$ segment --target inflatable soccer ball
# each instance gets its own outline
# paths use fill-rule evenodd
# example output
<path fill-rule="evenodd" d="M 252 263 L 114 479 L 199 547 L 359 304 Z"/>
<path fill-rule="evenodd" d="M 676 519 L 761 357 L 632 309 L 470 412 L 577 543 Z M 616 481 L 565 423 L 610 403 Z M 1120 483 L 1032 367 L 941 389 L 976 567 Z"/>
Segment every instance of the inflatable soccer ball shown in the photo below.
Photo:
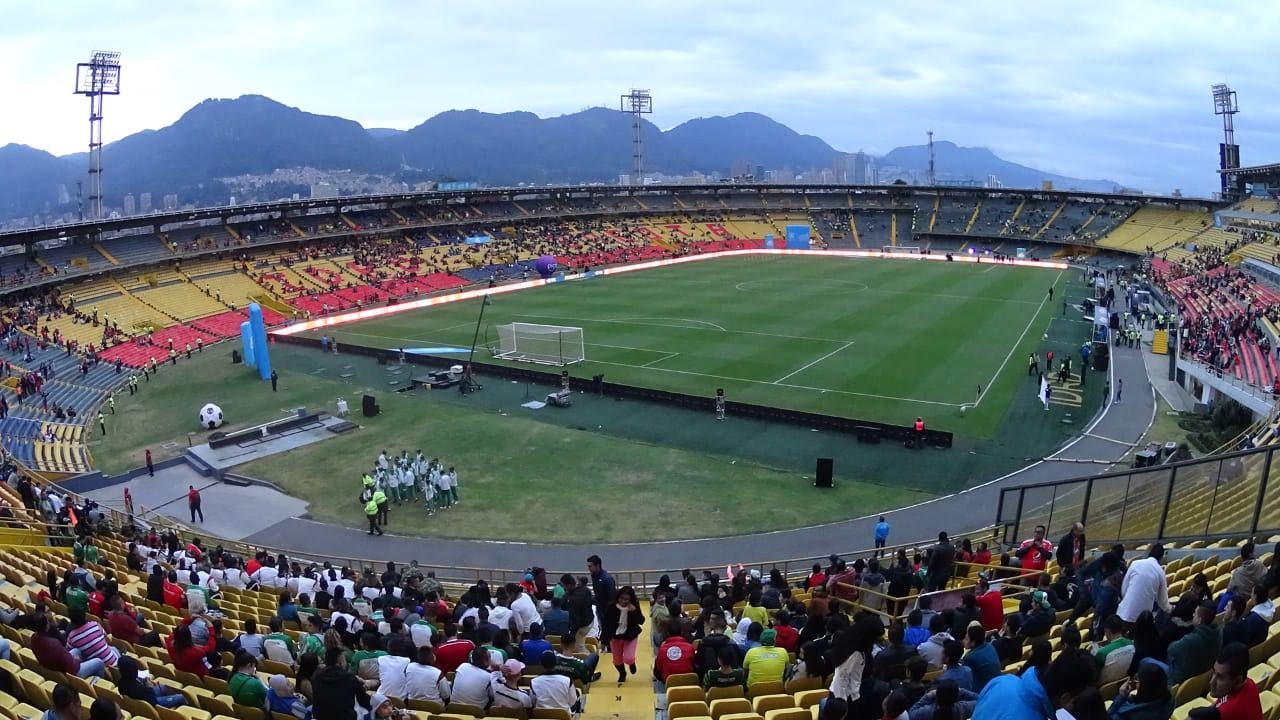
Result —
<path fill-rule="evenodd" d="M 199 412 L 199 422 L 202 427 L 211 430 L 218 428 L 223 424 L 224 418 L 223 413 L 220 407 L 212 403 L 208 403 L 203 406 Z"/>

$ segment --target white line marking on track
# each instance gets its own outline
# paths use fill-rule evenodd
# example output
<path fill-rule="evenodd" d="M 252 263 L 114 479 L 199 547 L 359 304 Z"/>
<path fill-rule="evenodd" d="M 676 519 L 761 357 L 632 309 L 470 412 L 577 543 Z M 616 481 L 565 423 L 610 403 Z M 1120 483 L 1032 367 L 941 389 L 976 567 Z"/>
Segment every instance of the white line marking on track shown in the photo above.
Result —
<path fill-rule="evenodd" d="M 826 354 L 773 382 L 772 384 L 779 384 L 797 374 L 829 358 L 839 352 L 851 346 L 854 342 L 850 341 L 838 348 Z"/>
<path fill-rule="evenodd" d="M 1029 322 L 1011 348 L 991 379 L 983 386 L 982 391 L 971 407 L 976 408 L 982 401 L 989 390 L 1000 376 L 1012 355 L 1038 317 L 1041 311 L 1048 300 L 1047 294 L 1041 301 Z M 1065 271 L 1060 270 L 1053 283 L 1055 288 Z"/>

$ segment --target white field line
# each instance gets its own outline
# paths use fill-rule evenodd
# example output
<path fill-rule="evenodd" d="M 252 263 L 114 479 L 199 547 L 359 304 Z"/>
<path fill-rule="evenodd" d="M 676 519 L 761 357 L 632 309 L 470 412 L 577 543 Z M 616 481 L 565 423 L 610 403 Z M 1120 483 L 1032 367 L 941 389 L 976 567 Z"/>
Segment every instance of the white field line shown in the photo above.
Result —
<path fill-rule="evenodd" d="M 1018 339 L 1014 342 L 1006 356 L 989 381 L 983 387 L 981 392 L 971 407 L 976 408 L 982 401 L 989 390 L 1000 376 L 1012 355 L 1027 333 L 1038 318 L 1039 314 L 1048 300 L 1047 294 L 1042 300 Z M 1052 284 L 1055 288 L 1065 271 L 1060 271 Z"/>
<path fill-rule="evenodd" d="M 617 318 L 618 322 L 633 321 L 659 321 L 663 320 L 683 322 L 704 325 L 714 328 L 722 332 L 729 332 L 723 327 L 717 324 L 706 321 L 688 318 L 662 317 L 631 317 L 627 318 Z"/>
<path fill-rule="evenodd" d="M 663 357 L 650 361 L 639 366 L 643 368 L 648 368 L 658 363 L 675 357 L 681 354 L 677 352 L 673 352 L 667 354 Z"/>
<path fill-rule="evenodd" d="M 826 354 L 773 382 L 772 384 L 779 384 L 797 374 L 829 358 L 837 353 L 849 347 L 854 343 L 850 341 L 838 348 Z"/>
<path fill-rule="evenodd" d="M 753 331 L 731 330 L 724 329 L 714 330 L 709 328 L 649 322 L 625 319 L 606 319 L 540 314 L 518 313 L 513 317 L 567 320 L 576 322 L 601 323 L 660 327 L 707 332 L 720 332 L 758 336 L 836 343 L 852 342 L 850 340 L 781 334 Z"/>
<path fill-rule="evenodd" d="M 859 392 L 760 380 L 656 367 L 648 367 L 626 363 L 592 360 L 587 361 L 592 363 L 685 375 L 769 386 L 782 387 L 853 396 L 873 398 L 950 407 L 958 407 L 965 403 L 952 403 Z"/>

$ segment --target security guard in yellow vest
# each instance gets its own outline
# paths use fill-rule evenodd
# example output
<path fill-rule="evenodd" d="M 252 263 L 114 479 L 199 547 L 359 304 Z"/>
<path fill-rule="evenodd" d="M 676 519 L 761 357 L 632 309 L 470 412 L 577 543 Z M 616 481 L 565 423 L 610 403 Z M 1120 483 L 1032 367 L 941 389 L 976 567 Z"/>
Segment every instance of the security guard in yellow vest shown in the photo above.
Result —
<path fill-rule="evenodd" d="M 384 525 L 388 523 L 388 498 L 384 491 L 379 487 L 373 492 L 372 500 L 375 504 L 379 515 L 379 522 Z"/>
<path fill-rule="evenodd" d="M 364 509 L 369 523 L 369 529 L 368 534 L 372 535 L 376 534 L 380 536 L 384 534 L 378 523 L 380 510 L 376 501 L 372 498 L 366 502 Z"/>

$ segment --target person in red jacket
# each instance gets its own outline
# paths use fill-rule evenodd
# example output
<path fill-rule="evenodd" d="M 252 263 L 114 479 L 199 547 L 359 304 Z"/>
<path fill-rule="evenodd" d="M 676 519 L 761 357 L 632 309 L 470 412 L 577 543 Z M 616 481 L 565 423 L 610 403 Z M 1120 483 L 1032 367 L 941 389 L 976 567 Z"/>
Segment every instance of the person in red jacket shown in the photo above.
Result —
<path fill-rule="evenodd" d="M 134 613 L 124 602 L 123 596 L 115 594 L 108 601 L 110 611 L 108 615 L 108 628 L 111 636 L 136 645 L 140 644 L 149 647 L 159 646 L 159 635 L 155 630 L 146 631 L 140 626 L 138 618 Z"/>
<path fill-rule="evenodd" d="M 230 676 L 225 668 L 211 668 L 205 657 L 217 649 L 217 633 L 210 631 L 205 645 L 197 646 L 193 643 L 190 625 L 197 616 L 187 616 L 164 641 L 172 664 L 175 669 L 192 673 L 200 677 L 211 675 L 225 680 Z M 213 620 L 205 616 L 200 616 L 209 627 L 213 628 Z"/>
<path fill-rule="evenodd" d="M 666 623 L 665 632 L 666 638 L 655 654 L 653 674 L 655 679 L 664 683 L 670 675 L 695 672 L 695 652 L 691 643 L 684 637 L 680 620 L 672 619 Z"/>
<path fill-rule="evenodd" d="M 1002 594 L 997 590 L 992 590 L 985 573 L 980 573 L 977 583 L 977 590 L 975 594 L 975 604 L 980 613 L 981 623 L 984 629 L 989 632 L 999 631 L 1004 626 L 1004 610 Z"/>
<path fill-rule="evenodd" d="M 776 612 L 774 617 L 775 645 L 785 649 L 789 652 L 798 652 L 799 640 L 799 632 L 790 625 L 791 617 L 787 610 L 781 609 Z"/>
<path fill-rule="evenodd" d="M 180 611 L 186 608 L 186 597 L 185 592 L 181 586 L 177 584 L 177 578 L 176 571 L 171 571 L 163 584 L 163 592 L 164 604 L 172 607 Z"/>
<path fill-rule="evenodd" d="M 434 649 L 436 657 L 436 666 L 444 673 L 456 671 L 459 666 L 467 660 L 475 646 L 472 641 L 458 637 L 458 630 L 457 625 L 451 622 L 445 622 L 443 629 L 446 640 Z"/>

